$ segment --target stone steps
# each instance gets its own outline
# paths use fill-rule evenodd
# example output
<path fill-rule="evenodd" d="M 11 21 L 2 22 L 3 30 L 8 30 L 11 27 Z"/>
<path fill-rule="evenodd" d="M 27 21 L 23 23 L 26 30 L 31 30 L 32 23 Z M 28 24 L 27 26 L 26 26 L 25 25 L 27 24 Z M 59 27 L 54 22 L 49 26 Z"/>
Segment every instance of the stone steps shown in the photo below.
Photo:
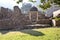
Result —
<path fill-rule="evenodd" d="M 35 24 L 33 25 L 26 25 L 29 26 L 51 26 L 48 24 Z"/>

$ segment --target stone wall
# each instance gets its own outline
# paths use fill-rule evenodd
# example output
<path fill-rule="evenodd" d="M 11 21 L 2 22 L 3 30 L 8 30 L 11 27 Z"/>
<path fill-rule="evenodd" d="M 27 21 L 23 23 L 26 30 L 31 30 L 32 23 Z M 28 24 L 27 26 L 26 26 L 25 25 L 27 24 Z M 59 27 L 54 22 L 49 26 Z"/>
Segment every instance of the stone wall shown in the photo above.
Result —
<path fill-rule="evenodd" d="M 0 20 L 0 29 L 10 29 L 14 28 L 13 23 L 10 19 L 6 19 L 4 20 Z"/>
<path fill-rule="evenodd" d="M 50 19 L 41 19 L 36 23 L 39 24 L 48 24 L 52 26 L 52 20 Z"/>
<path fill-rule="evenodd" d="M 24 26 L 34 24 L 34 21 L 33 23 L 30 19 L 29 21 L 29 15 L 25 15 L 21 13 L 21 8 L 20 10 L 18 6 L 14 6 L 14 10 L 12 11 L 8 10 L 10 9 L 4 8 L 2 6 L 1 11 L 0 15 L 1 13 L 0 18 L 0 29 L 20 29 L 27 28 Z M 51 20 L 47 19 L 41 19 L 45 17 L 44 15 L 42 16 L 43 15 L 38 16 L 40 17 L 38 22 L 35 23 L 39 24 L 50 24 L 51 26 Z M 29 28 L 30 28 L 30 27 L 29 26 Z"/>
<path fill-rule="evenodd" d="M 2 19 L 7 18 L 8 10 L 8 8 L 1 7 L 1 9 Z"/>
<path fill-rule="evenodd" d="M 56 26 L 60 26 L 60 21 L 56 21 Z"/>
<path fill-rule="evenodd" d="M 0 18 L 0 29 L 10 29 L 14 28 L 13 24 L 13 20 L 12 22 L 11 17 L 13 13 L 10 9 L 2 7 L 1 6 Z"/>

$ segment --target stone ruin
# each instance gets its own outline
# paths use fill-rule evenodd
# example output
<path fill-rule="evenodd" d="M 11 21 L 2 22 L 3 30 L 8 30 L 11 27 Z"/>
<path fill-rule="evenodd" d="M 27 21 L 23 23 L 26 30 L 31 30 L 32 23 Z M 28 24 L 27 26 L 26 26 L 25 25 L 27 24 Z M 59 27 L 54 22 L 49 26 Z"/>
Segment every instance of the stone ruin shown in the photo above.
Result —
<path fill-rule="evenodd" d="M 1 7 L 0 16 L 0 29 L 23 29 L 28 27 L 25 25 L 29 25 L 39 23 L 46 24 L 44 23 L 45 15 L 41 14 L 39 16 L 38 9 L 36 7 L 32 7 L 30 10 L 30 11 L 27 15 L 23 14 L 22 14 L 21 10 L 18 6 L 14 6 L 14 10 L 12 12 L 10 9 Z M 49 20 L 48 23 L 45 19 L 46 23 L 47 24 L 51 22 Z M 40 20 L 41 20 L 41 21 L 40 22 Z M 42 20 L 43 20 L 43 21 L 42 22 Z M 30 28 L 30 27 L 29 26 L 29 28 Z"/>
<path fill-rule="evenodd" d="M 12 11 L 9 12 L 8 10 L 10 9 L 2 7 L 1 7 L 0 14 L 0 29 L 8 29 L 12 27 L 13 26 L 12 22 L 10 18 L 12 15 L 10 12 Z M 11 27 L 11 25 L 12 25 L 12 26 Z"/>

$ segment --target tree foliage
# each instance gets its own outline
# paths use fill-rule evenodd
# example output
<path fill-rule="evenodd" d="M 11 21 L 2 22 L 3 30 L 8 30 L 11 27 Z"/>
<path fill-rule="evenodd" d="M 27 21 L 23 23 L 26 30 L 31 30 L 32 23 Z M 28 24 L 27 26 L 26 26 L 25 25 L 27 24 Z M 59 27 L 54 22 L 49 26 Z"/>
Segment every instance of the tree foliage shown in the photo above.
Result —
<path fill-rule="evenodd" d="M 47 3 L 46 0 L 41 0 L 41 2 L 43 5 L 40 4 L 39 7 L 43 8 L 41 9 L 46 9 L 50 7 L 52 5 L 49 5 L 54 3 L 60 5 L 60 0 L 47 0 Z M 17 3 L 20 4 L 18 3 L 24 1 L 22 0 L 18 0 Z M 29 1 L 35 3 L 33 2 L 37 2 L 33 0 L 29 0 Z"/>
<path fill-rule="evenodd" d="M 31 2 L 35 3 L 37 1 L 35 0 L 28 0 Z"/>
<path fill-rule="evenodd" d="M 46 0 L 41 0 L 41 3 L 44 5 L 39 4 L 41 5 L 38 6 L 45 10 L 46 9 L 50 7 L 51 6 L 50 3 L 51 3 L 50 0 L 48 0 L 46 3 Z"/>
<path fill-rule="evenodd" d="M 54 4 L 55 3 L 59 5 L 60 5 L 60 0 L 54 0 Z"/>
<path fill-rule="evenodd" d="M 41 3 L 45 2 L 45 0 L 41 0 Z"/>
<path fill-rule="evenodd" d="M 24 0 L 18 0 L 17 3 L 18 4 Z"/>
<path fill-rule="evenodd" d="M 47 3 L 46 0 L 41 0 L 41 3 L 43 3 L 43 5 L 40 4 L 39 7 L 43 8 L 41 9 L 46 9 L 50 7 L 52 3 L 53 4 L 54 3 L 60 5 L 60 0 L 47 0 Z"/>
<path fill-rule="evenodd" d="M 51 6 L 49 2 L 45 3 L 44 5 L 40 5 L 38 6 L 45 10 L 46 9 L 51 7 L 49 6 Z"/>
<path fill-rule="evenodd" d="M 35 3 L 37 1 L 35 0 L 28 0 L 31 2 Z M 17 2 L 18 4 L 24 0 L 18 0 Z"/>
<path fill-rule="evenodd" d="M 28 3 L 23 3 L 22 7 L 21 8 L 23 13 L 26 12 L 28 12 L 32 6 L 32 4 Z"/>

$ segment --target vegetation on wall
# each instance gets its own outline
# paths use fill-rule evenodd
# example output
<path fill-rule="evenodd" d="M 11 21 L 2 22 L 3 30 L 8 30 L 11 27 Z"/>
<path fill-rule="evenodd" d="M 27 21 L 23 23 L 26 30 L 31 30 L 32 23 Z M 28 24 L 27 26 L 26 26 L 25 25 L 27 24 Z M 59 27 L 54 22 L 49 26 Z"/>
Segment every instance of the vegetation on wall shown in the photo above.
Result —
<path fill-rule="evenodd" d="M 57 21 L 60 21 L 60 18 L 55 17 L 54 19 Z"/>

